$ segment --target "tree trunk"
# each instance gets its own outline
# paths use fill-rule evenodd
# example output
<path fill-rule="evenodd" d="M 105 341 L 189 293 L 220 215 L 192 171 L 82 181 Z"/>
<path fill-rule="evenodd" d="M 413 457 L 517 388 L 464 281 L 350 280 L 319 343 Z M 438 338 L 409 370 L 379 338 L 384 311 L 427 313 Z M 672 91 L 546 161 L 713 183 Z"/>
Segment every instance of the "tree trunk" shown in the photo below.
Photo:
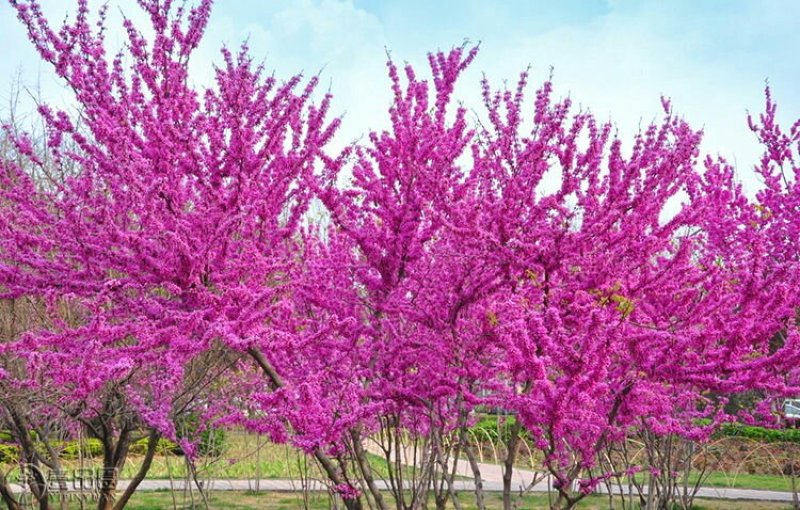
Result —
<path fill-rule="evenodd" d="M 465 445 L 464 450 L 472 471 L 475 485 L 475 489 L 474 490 L 477 510 L 486 510 L 484 498 L 483 483 L 482 476 L 479 463 L 478 463 L 473 450 L 469 445 Z"/>
<path fill-rule="evenodd" d="M 360 436 L 360 431 L 354 430 L 350 433 L 353 443 L 353 448 L 355 456 L 367 486 L 375 501 L 376 506 L 381 510 L 387 510 L 383 497 L 375 482 L 366 452 L 363 447 Z"/>
<path fill-rule="evenodd" d="M 5 405 L 6 409 L 11 419 L 11 425 L 13 429 L 13 433 L 21 449 L 22 457 L 27 469 L 31 471 L 31 476 L 27 476 L 27 481 L 33 496 L 37 501 L 40 510 L 49 510 L 48 490 L 47 481 L 42 472 L 38 460 L 38 453 L 29 433 L 31 429 L 25 416 L 13 405 Z"/>
<path fill-rule="evenodd" d="M 580 500 L 579 498 L 571 498 L 563 494 L 559 494 L 556 500 L 553 504 L 551 508 L 553 510 L 572 510 L 576 508 Z"/>
<path fill-rule="evenodd" d="M 122 510 L 127 504 L 135 491 L 144 479 L 149 471 L 155 454 L 157 450 L 157 446 L 160 439 L 160 434 L 154 429 L 149 433 L 147 449 L 142 465 L 123 493 L 113 506 L 113 510 Z"/>
<path fill-rule="evenodd" d="M 276 388 L 280 388 L 284 386 L 282 379 L 266 357 L 261 351 L 254 347 L 247 351 L 270 381 Z M 314 457 L 319 463 L 329 480 L 335 485 L 341 485 L 347 483 L 332 460 L 319 448 L 316 448 L 313 452 Z M 360 498 L 344 499 L 344 504 L 347 510 L 362 510 L 363 505 Z"/>
<path fill-rule="evenodd" d="M 360 498 L 355 498 L 353 499 L 343 499 L 344 505 L 347 510 L 362 510 L 363 506 Z"/>
<path fill-rule="evenodd" d="M 511 434 L 507 446 L 507 454 L 503 464 L 503 510 L 512 510 L 512 487 L 513 467 L 516 459 L 519 442 L 519 436 L 521 429 L 521 423 L 516 419 L 514 423 L 511 427 Z"/>
<path fill-rule="evenodd" d="M 119 470 L 123 467 L 126 460 L 131 439 L 130 435 L 131 431 L 126 427 L 122 428 L 114 444 L 112 430 L 104 426 L 105 437 L 101 438 L 103 445 L 104 453 L 103 476 L 99 490 L 99 494 L 97 506 L 97 510 L 114 510 L 115 506 L 116 487 L 118 482 Z"/>
<path fill-rule="evenodd" d="M 49 493 L 47 482 L 37 464 L 36 464 L 33 471 L 36 475 L 30 479 L 29 482 L 33 495 L 37 498 L 38 502 L 39 510 L 50 510 Z"/>
<path fill-rule="evenodd" d="M 22 507 L 18 501 L 14 496 L 13 492 L 11 488 L 4 477 L 0 482 L 0 496 L 7 507 L 8 510 L 22 510 Z"/>

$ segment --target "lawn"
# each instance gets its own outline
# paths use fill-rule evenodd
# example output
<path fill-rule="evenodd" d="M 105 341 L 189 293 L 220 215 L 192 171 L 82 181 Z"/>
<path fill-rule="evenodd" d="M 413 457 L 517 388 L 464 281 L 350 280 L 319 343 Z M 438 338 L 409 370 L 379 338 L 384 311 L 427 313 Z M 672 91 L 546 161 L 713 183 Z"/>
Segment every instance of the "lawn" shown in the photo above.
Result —
<path fill-rule="evenodd" d="M 791 491 L 791 482 L 789 477 L 777 475 L 767 475 L 740 473 L 712 472 L 703 480 L 702 487 L 708 487 L 750 489 L 781 491 Z M 689 476 L 691 484 L 695 483 L 698 475 L 694 473 Z M 642 474 L 638 474 L 636 479 L 641 479 Z M 797 485 L 800 487 L 800 480 Z"/>
<path fill-rule="evenodd" d="M 742 474 L 719 472 L 712 472 L 704 482 L 702 486 L 756 489 L 782 491 L 791 491 L 791 482 L 789 477 L 774 475 L 764 475 L 741 473 Z M 800 486 L 800 481 L 797 482 Z"/>
<path fill-rule="evenodd" d="M 241 431 L 228 433 L 222 454 L 218 457 L 199 458 L 196 462 L 197 476 L 199 480 L 221 479 L 295 479 L 306 478 L 317 479 L 325 477 L 313 460 L 294 447 L 271 443 L 263 437 Z M 187 460 L 184 456 L 171 453 L 165 449 L 154 457 L 147 478 L 163 480 L 185 480 L 189 472 Z M 71 473 L 82 471 L 86 473 L 94 471 L 102 472 L 102 458 L 98 456 L 87 456 L 80 460 L 72 459 L 61 459 L 62 468 L 69 478 Z M 143 455 L 130 454 L 120 476 L 121 479 L 132 479 L 139 469 L 143 460 Z M 388 477 L 388 469 L 384 459 L 376 455 L 368 454 L 375 477 L 382 480 Z M 3 473 L 14 471 L 14 464 L 0 464 Z M 404 467 L 404 472 L 409 476 L 412 468 Z"/>
<path fill-rule="evenodd" d="M 197 475 L 199 479 L 279 479 L 326 478 L 314 461 L 299 450 L 287 445 L 278 445 L 248 434 L 236 434 L 227 442 L 225 453 L 218 458 L 197 459 Z M 185 457 L 169 454 L 155 456 L 148 475 L 148 479 L 184 479 L 187 475 L 187 465 Z M 376 478 L 388 478 L 388 469 L 385 460 L 377 455 L 368 454 L 372 468 Z M 142 457 L 131 457 L 122 472 L 121 479 L 131 478 L 138 469 L 142 461 Z M 405 467 L 404 472 L 409 473 L 411 468 Z"/>
<path fill-rule="evenodd" d="M 305 507 L 302 495 L 285 493 L 219 492 L 209 493 L 209 508 L 214 509 L 249 510 L 253 509 L 274 510 L 293 510 Z M 158 492 L 136 493 L 127 508 L 131 510 L 163 510 L 199 508 L 205 508 L 195 495 L 195 505 L 181 493 Z M 695 510 L 783 510 L 788 508 L 787 504 L 779 503 L 720 500 L 698 500 Z M 549 508 L 547 495 L 533 495 L 522 499 L 518 507 L 528 510 L 545 510 Z M 593 496 L 583 501 L 578 508 L 582 510 L 605 510 L 609 509 L 607 497 Z M 331 506 L 327 498 L 320 495 L 312 495 L 307 502 L 309 510 L 329 510 Z M 487 494 L 487 509 L 496 510 L 502 508 L 500 496 L 496 494 Z M 459 499 L 463 510 L 475 510 L 474 502 L 470 494 L 462 494 Z"/>

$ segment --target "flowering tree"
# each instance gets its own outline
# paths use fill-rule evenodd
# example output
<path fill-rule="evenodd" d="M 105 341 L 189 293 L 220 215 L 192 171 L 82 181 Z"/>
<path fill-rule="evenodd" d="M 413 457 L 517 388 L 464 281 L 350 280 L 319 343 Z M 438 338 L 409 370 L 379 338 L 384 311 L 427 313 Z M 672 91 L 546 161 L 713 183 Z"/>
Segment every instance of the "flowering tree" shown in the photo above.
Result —
<path fill-rule="evenodd" d="M 175 425 L 186 391 L 222 351 L 235 377 L 217 402 L 207 392 L 203 416 L 220 416 L 301 448 L 316 459 L 348 509 L 388 508 L 367 452 L 375 447 L 389 467 L 389 486 L 398 508 L 424 508 L 432 491 L 438 509 L 454 499 L 453 478 L 460 454 L 471 454 L 465 433 L 483 405 L 505 408 L 517 415 L 505 461 L 504 507 L 512 508 L 512 474 L 520 431 L 531 434 L 559 493 L 555 508 L 572 508 L 601 481 L 620 473 L 597 462 L 602 451 L 636 433 L 703 439 L 723 419 L 724 396 L 755 389 L 777 396 L 792 389 L 781 375 L 797 361 L 795 256 L 794 181 L 782 181 L 779 168 L 797 170 L 792 150 L 800 128 L 785 136 L 776 125 L 771 100 L 757 130 L 768 150 L 760 168 L 768 183 L 756 207 L 742 195 L 725 160 L 698 161 L 700 137 L 664 103 L 665 118 L 634 137 L 630 149 L 587 111 L 572 114 L 570 100 L 554 101 L 549 81 L 537 91 L 530 118 L 525 118 L 525 74 L 515 90 L 494 91 L 484 82 L 486 122 L 471 129 L 465 108 L 452 105 L 456 81 L 478 52 L 462 48 L 430 55 L 431 81 L 389 62 L 392 93 L 390 128 L 334 157 L 324 151 L 339 122 L 326 120 L 330 97 L 311 103 L 316 83 L 296 76 L 283 83 L 251 63 L 246 48 L 235 54 L 224 48 L 213 86 L 199 90 L 189 84 L 188 63 L 209 19 L 211 0 L 188 10 L 169 1 L 139 0 L 155 35 L 147 37 L 126 19 L 127 45 L 118 55 L 106 54 L 103 10 L 95 27 L 85 0 L 78 1 L 75 19 L 52 29 L 36 0 L 10 0 L 37 50 L 71 89 L 80 108 L 79 119 L 41 105 L 47 140 L 43 151 L 9 129 L 16 156 L 0 161 L 0 297 L 40 302 L 46 319 L 3 348 L 22 370 L 2 372 L 2 385 L 63 386 L 58 408 L 103 439 L 108 467 L 121 467 L 131 434 L 142 429 L 177 440 Z M 303 224 L 309 203 L 315 193 L 330 213 L 330 228 Z M 418 475 L 409 481 L 402 465 L 408 446 L 420 452 Z M 109 508 L 115 483 L 110 483 L 100 507 Z M 350 171 L 353 180 L 342 187 L 339 177 Z"/>
<path fill-rule="evenodd" d="M 537 92 L 530 135 L 521 135 L 524 74 L 515 93 L 493 93 L 485 85 L 485 98 L 490 120 L 474 164 L 490 213 L 481 228 L 508 271 L 509 287 L 493 315 L 497 340 L 503 344 L 507 362 L 508 392 L 499 396 L 533 435 L 560 494 L 556 506 L 570 508 L 609 473 L 596 470 L 597 455 L 607 444 L 620 441 L 637 428 L 701 440 L 714 428 L 700 425 L 703 418 L 720 421 L 723 399 L 711 400 L 706 395 L 710 390 L 720 396 L 755 388 L 785 391 L 781 374 L 797 361 L 796 331 L 789 328 L 784 346 L 775 350 L 769 338 L 789 325 L 795 300 L 792 280 L 781 280 L 769 263 L 762 219 L 734 183 L 732 170 L 722 162 L 707 161 L 703 172 L 695 162 L 700 137 L 665 106 L 666 117 L 661 125 L 652 125 L 635 138 L 630 156 L 623 156 L 621 140 L 610 141 L 611 125 L 598 125 L 587 112 L 568 117 L 570 101 L 552 102 L 549 82 Z M 558 172 L 560 185 L 553 193 L 538 193 L 546 173 Z M 577 494 L 571 491 L 580 477 Z M 506 462 L 507 477 L 513 463 Z"/>
<path fill-rule="evenodd" d="M 370 144 L 353 148 L 352 185 L 342 190 L 335 183 L 344 158 L 334 162 L 319 194 L 331 214 L 330 245 L 341 253 L 339 271 L 348 271 L 351 297 L 343 306 L 340 300 L 319 301 L 319 306 L 350 318 L 360 325 L 359 355 L 364 372 L 364 405 L 370 406 L 372 415 L 353 440 L 357 444 L 380 430 L 380 450 L 391 470 L 389 483 L 402 508 L 418 508 L 432 487 L 438 509 L 452 496 L 452 470 L 457 454 L 446 437 L 451 431 L 466 428 L 484 372 L 491 371 L 492 345 L 481 341 L 481 321 L 474 321 L 478 305 L 497 283 L 497 270 L 462 242 L 467 234 L 454 227 L 462 222 L 469 186 L 464 177 L 467 172 L 459 163 L 474 136 L 466 121 L 466 109 L 450 106 L 456 80 L 477 54 L 477 49 L 460 48 L 429 55 L 432 82 L 419 77 L 409 65 L 405 69 L 405 81 L 394 62 L 387 63 L 394 97 L 389 110 L 391 129 L 370 135 Z M 422 475 L 412 482 L 410 501 L 404 490 L 403 469 L 390 467 L 411 458 L 418 448 Z M 413 444 L 401 443 L 409 433 Z M 433 483 L 438 471 L 442 483 Z M 380 505 L 381 495 L 371 491 Z"/>
<path fill-rule="evenodd" d="M 128 42 L 120 54 L 107 56 L 103 26 L 106 12 L 101 9 L 97 28 L 85 0 L 77 3 L 76 17 L 57 30 L 51 27 L 37 2 L 11 2 L 40 55 L 70 87 L 80 108 L 79 120 L 43 105 L 39 109 L 46 126 L 46 154 L 39 154 L 25 136 L 14 136 L 15 149 L 23 157 L 2 160 L 0 226 L 0 285 L 6 298 L 28 297 L 42 301 L 50 317 L 49 328 L 30 331 L 16 347 L 21 356 L 45 363 L 50 383 L 68 383 L 76 406 L 105 392 L 104 402 L 126 400 L 146 426 L 174 439 L 173 404 L 182 391 L 188 363 L 218 343 L 255 358 L 274 386 L 284 384 L 271 367 L 274 360 L 261 350 L 275 345 L 267 319 L 276 313 L 291 264 L 292 236 L 311 196 L 308 181 L 321 150 L 338 124 L 324 122 L 328 99 L 316 108 L 309 101 L 317 80 L 302 85 L 300 76 L 283 83 L 252 64 L 244 49 L 236 55 L 224 49 L 213 89 L 197 90 L 189 84 L 188 62 L 205 29 L 212 2 L 204 1 L 188 11 L 169 2 L 143 1 L 138 4 L 148 14 L 154 35 L 149 40 L 128 20 L 124 21 Z M 75 311 L 71 321 L 64 320 L 59 311 L 64 305 Z M 338 481 L 338 473 L 331 467 L 330 476 Z"/>

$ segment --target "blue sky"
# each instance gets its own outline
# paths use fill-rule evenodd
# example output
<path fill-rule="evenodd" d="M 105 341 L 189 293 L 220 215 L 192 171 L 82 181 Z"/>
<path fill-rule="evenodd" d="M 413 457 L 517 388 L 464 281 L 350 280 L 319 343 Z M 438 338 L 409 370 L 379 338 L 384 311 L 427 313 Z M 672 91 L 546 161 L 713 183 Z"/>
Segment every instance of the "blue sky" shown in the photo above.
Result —
<path fill-rule="evenodd" d="M 253 54 L 282 75 L 300 71 L 311 73 L 322 71 L 323 81 L 335 95 L 334 111 L 345 114 L 345 125 L 338 142 L 345 143 L 360 136 L 368 127 L 384 125 L 388 98 L 384 50 L 389 49 L 394 59 L 424 65 L 426 52 L 468 41 L 481 41 L 481 53 L 462 83 L 457 97 L 478 110 L 478 82 L 483 72 L 496 84 L 515 80 L 519 72 L 531 64 L 534 84 L 545 78 L 553 67 L 557 94 L 566 95 L 604 119 L 613 119 L 622 134 L 629 134 L 659 114 L 661 94 L 672 97 L 674 108 L 706 132 L 704 151 L 724 154 L 736 162 L 740 177 L 750 191 L 758 186 L 751 169 L 759 150 L 746 125 L 745 110 L 761 111 L 764 82 L 768 78 L 779 105 L 781 117 L 787 122 L 800 116 L 800 2 L 793 0 L 624 1 L 620 0 L 504 1 L 286 0 L 217 0 L 208 33 L 193 63 L 193 78 L 201 83 L 208 79 L 220 45 L 236 46 L 247 37 Z M 0 61 L 0 111 L 7 106 L 13 77 L 18 73 L 29 88 L 39 84 L 43 98 L 58 103 L 68 96 L 44 66 L 40 66 L 9 6 L 0 3 L 0 46 L 5 57 Z M 140 20 L 134 0 L 111 0 L 110 39 L 121 44 L 118 11 Z M 73 3 L 69 0 L 42 0 L 53 19 L 62 19 Z"/>

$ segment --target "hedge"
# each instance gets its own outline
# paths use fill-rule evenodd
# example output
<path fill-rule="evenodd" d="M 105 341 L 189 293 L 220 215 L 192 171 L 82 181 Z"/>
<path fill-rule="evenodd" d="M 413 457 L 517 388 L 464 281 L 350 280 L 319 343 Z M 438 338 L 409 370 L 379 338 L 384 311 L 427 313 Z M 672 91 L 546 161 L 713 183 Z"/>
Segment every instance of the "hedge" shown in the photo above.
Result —
<path fill-rule="evenodd" d="M 800 429 L 771 429 L 762 427 L 745 425 L 734 423 L 723 424 L 716 434 L 717 437 L 740 437 L 768 443 L 776 443 L 785 442 L 800 443 Z"/>

